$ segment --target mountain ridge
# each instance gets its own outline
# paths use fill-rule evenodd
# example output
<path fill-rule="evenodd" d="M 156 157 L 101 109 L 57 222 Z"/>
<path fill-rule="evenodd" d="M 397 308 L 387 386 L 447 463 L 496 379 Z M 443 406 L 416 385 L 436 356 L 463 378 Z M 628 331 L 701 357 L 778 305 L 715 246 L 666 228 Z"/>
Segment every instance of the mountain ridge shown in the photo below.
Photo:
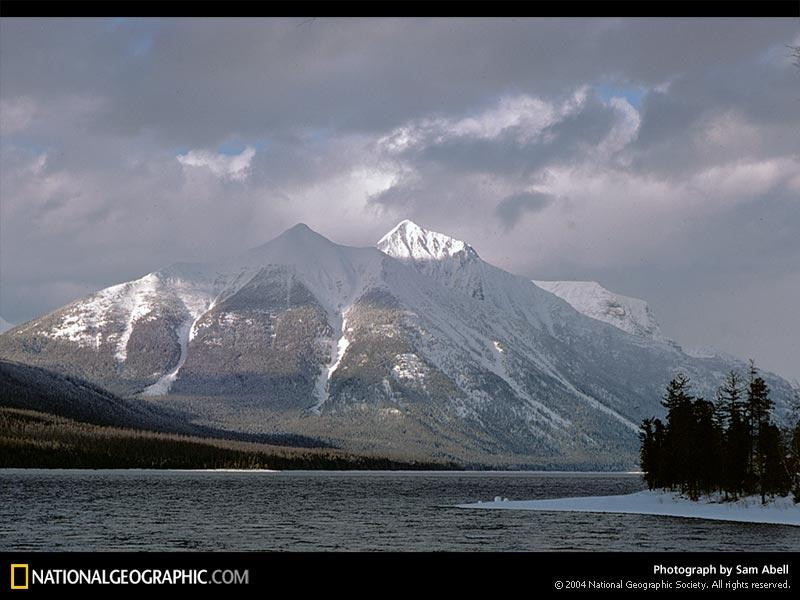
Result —
<path fill-rule="evenodd" d="M 660 341 L 671 342 L 662 332 L 660 326 L 647 302 L 638 298 L 627 296 L 610 291 L 595 281 L 553 281 L 533 280 L 533 283 L 565 300 L 579 312 L 587 316 L 610 324 L 628 333 Z"/>
<path fill-rule="evenodd" d="M 595 456 L 599 464 L 635 464 L 638 422 L 660 412 L 661 387 L 678 369 L 689 374 L 702 394 L 710 395 L 726 370 L 739 364 L 720 357 L 694 358 L 661 337 L 637 335 L 577 311 L 569 302 L 526 279 L 485 263 L 469 244 L 403 220 L 371 249 L 337 245 L 301 223 L 255 249 L 216 263 L 181 263 L 106 289 L 21 326 L 0 339 L 0 356 L 82 376 L 124 395 L 142 395 L 150 401 L 180 408 L 206 424 L 255 432 L 282 428 L 348 445 L 405 447 L 432 457 L 485 464 L 585 464 Z M 786 407 L 791 389 L 786 382 L 770 375 L 778 406 Z"/>

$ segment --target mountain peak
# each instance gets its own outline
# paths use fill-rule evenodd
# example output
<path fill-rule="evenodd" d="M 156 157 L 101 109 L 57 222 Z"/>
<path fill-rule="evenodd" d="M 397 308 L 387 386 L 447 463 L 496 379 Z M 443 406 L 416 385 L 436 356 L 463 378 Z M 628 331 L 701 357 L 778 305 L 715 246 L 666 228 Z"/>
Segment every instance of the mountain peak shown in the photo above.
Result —
<path fill-rule="evenodd" d="M 265 243 L 248 251 L 250 254 L 255 253 L 257 254 L 269 248 L 282 247 L 287 249 L 296 248 L 300 250 L 307 247 L 309 244 L 317 246 L 321 244 L 327 247 L 334 245 L 329 239 L 312 229 L 304 223 L 298 223 L 293 226 L 285 230 L 276 237 Z"/>
<path fill-rule="evenodd" d="M 300 222 L 285 230 L 280 236 L 297 236 L 302 235 L 315 234 L 319 235 L 306 224 L 301 222 Z"/>
<path fill-rule="evenodd" d="M 439 261 L 460 254 L 470 257 L 478 257 L 477 253 L 469 244 L 441 233 L 425 229 L 406 218 L 380 239 L 376 246 L 381 251 L 396 258 L 426 261 Z"/>

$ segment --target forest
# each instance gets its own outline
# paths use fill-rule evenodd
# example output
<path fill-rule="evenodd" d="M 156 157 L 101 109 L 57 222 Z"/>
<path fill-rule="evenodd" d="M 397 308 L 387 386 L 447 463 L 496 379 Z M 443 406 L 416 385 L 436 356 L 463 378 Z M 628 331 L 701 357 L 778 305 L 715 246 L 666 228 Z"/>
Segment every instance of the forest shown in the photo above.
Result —
<path fill-rule="evenodd" d="M 274 446 L 268 444 L 173 434 L 91 424 L 37 411 L 0 407 L 0 468 L 74 468 L 103 469 L 113 468 L 184 469 L 284 469 L 425 470 L 447 470 L 455 468 L 453 463 L 406 461 L 365 454 L 356 454 L 332 448 L 305 448 Z"/>
<path fill-rule="evenodd" d="M 666 410 L 666 419 L 648 418 L 642 422 L 640 434 L 640 461 L 645 480 L 650 489 L 666 489 L 679 492 L 694 500 L 719 494 L 723 500 L 734 500 L 756 494 L 764 504 L 771 498 L 792 494 L 796 503 L 800 501 L 800 420 L 792 426 L 781 426 L 776 422 L 769 387 L 751 361 L 746 378 L 736 371 L 730 371 L 717 391 L 715 402 L 692 395 L 690 379 L 679 373 L 667 386 L 661 403 Z"/>

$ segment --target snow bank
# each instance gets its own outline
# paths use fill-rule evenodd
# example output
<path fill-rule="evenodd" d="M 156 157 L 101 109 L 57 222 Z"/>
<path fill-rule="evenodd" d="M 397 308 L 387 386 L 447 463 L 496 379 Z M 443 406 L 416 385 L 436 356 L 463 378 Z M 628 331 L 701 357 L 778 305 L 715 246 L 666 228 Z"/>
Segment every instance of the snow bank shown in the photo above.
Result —
<path fill-rule="evenodd" d="M 644 491 L 628 495 L 600 496 L 538 500 L 511 501 L 497 496 L 494 501 L 457 505 L 458 508 L 574 512 L 640 514 L 745 522 L 779 524 L 800 526 L 800 505 L 796 505 L 791 498 L 777 498 L 763 507 L 758 496 L 747 497 L 735 502 L 723 502 L 708 499 L 695 502 L 671 492 Z"/>

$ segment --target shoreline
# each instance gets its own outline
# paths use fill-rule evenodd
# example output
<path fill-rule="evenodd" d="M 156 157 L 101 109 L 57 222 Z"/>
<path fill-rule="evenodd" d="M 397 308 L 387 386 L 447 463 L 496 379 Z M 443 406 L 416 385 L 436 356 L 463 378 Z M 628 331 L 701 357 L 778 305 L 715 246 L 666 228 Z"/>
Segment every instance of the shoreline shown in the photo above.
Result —
<path fill-rule="evenodd" d="M 87 468 L 79 467 L 75 468 L 27 467 L 0 467 L 0 473 L 15 472 L 148 472 L 159 473 L 178 472 L 197 473 L 210 472 L 261 473 L 335 473 L 368 474 L 462 475 L 510 476 L 519 475 L 559 475 L 568 476 L 572 475 L 589 476 L 630 476 L 641 475 L 641 471 L 565 471 L 521 470 L 436 470 L 414 469 L 399 469 L 395 470 L 379 469 L 372 470 L 368 469 L 245 469 L 229 468 L 209 469 L 205 468 L 193 469 L 167 468 Z"/>
<path fill-rule="evenodd" d="M 592 496 L 533 500 L 511 500 L 497 496 L 494 501 L 459 504 L 455 508 L 486 510 L 523 510 L 527 511 L 632 514 L 679 518 L 703 519 L 733 522 L 800 526 L 800 504 L 795 504 L 791 497 L 774 498 L 765 505 L 761 505 L 759 496 L 751 496 L 732 502 L 723 502 L 706 499 L 694 501 L 673 492 L 642 491 L 630 494 L 609 496 Z"/>

